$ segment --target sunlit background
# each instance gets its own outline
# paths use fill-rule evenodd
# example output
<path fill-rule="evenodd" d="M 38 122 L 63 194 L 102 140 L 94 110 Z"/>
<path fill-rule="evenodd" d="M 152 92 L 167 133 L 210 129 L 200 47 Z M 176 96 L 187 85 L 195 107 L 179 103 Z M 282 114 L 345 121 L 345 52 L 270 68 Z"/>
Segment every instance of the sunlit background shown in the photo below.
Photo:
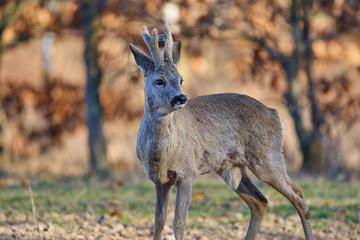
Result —
<path fill-rule="evenodd" d="M 336 179 L 351 179 L 359 177 L 360 169 L 360 2 L 355 0 L 315 0 L 311 1 L 283 0 L 237 0 L 227 1 L 205 0 L 170 1 L 120 0 L 96 1 L 49 0 L 7 1 L 0 1 L 1 38 L 0 87 L 1 110 L 0 114 L 1 140 L 0 172 L 4 179 L 10 176 L 30 177 L 39 176 L 84 176 L 94 171 L 90 163 L 89 132 L 86 109 L 87 71 L 84 54 L 86 44 L 97 49 L 95 57 L 100 68 L 98 92 L 102 109 L 99 113 L 105 144 L 102 161 L 106 161 L 105 168 L 111 169 L 115 176 L 136 174 L 142 176 L 142 167 L 135 154 L 137 132 L 143 113 L 144 96 L 142 76 L 133 59 L 127 44 L 132 43 L 149 53 L 141 37 L 142 25 L 163 31 L 163 22 L 169 22 L 175 40 L 182 40 L 182 49 L 179 70 L 184 79 L 184 90 L 189 98 L 204 94 L 223 92 L 235 92 L 249 95 L 278 110 L 285 125 L 285 155 L 289 171 L 294 174 L 301 172 L 321 175 Z M 87 26 L 94 30 L 90 37 L 85 34 Z"/>

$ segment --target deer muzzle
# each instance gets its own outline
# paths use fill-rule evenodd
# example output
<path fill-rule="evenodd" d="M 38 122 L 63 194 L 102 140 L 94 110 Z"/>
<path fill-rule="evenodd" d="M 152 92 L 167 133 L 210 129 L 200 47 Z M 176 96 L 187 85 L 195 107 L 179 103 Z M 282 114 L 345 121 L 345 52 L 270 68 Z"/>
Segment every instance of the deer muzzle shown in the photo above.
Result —
<path fill-rule="evenodd" d="M 183 105 L 187 102 L 187 98 L 186 95 L 182 94 L 175 96 L 171 102 L 172 106 L 174 106 L 176 108 L 180 107 L 181 109 L 182 105 Z"/>

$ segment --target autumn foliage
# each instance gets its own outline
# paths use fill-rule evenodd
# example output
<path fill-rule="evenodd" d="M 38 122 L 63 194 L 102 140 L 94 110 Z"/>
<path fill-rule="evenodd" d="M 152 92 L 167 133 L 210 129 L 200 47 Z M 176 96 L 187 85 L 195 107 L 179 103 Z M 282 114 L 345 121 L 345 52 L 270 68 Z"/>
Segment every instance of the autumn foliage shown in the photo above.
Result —
<path fill-rule="evenodd" d="M 117 170 L 141 170 L 135 155 L 136 134 L 143 111 L 143 86 L 141 73 L 135 65 L 128 49 L 128 43 L 132 42 L 147 51 L 141 36 L 141 28 L 144 23 L 150 29 L 154 27 L 161 28 L 164 21 L 170 22 L 175 40 L 180 39 L 183 45 L 179 70 L 184 78 L 184 90 L 189 97 L 216 92 L 239 92 L 255 97 L 267 105 L 278 109 L 285 125 L 285 151 L 288 167 L 291 171 L 299 171 L 305 155 L 301 150 L 298 134 L 288 103 L 289 88 L 297 98 L 300 117 L 305 132 L 316 132 L 320 141 L 311 146 L 312 151 L 321 151 L 316 156 L 322 161 L 317 170 L 334 176 L 344 172 L 349 176 L 360 171 L 360 6 L 357 0 L 319 0 L 307 1 L 289 0 L 225 1 L 203 0 L 170 1 L 120 0 L 108 0 L 99 20 L 101 25 L 98 34 L 98 60 L 103 74 L 99 91 L 105 119 L 103 130 L 106 142 L 109 162 Z M 44 173 L 62 176 L 84 174 L 88 169 L 87 130 L 85 126 L 85 66 L 83 57 L 84 43 L 79 1 L 41 0 L 23 1 L 1 1 L 1 51 L 0 82 L 2 141 L 1 166 L 7 173 L 33 175 Z M 286 66 L 293 66 L 285 61 L 298 61 L 293 83 L 288 82 Z M 292 16 L 296 13 L 296 18 L 294 23 Z M 293 3 L 298 7 L 292 10 Z"/>

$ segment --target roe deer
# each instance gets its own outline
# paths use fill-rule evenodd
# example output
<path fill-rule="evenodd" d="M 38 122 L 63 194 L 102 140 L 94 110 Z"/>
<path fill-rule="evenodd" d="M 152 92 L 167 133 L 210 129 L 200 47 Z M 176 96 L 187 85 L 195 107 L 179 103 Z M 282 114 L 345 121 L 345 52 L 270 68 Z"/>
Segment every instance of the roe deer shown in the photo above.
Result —
<path fill-rule="evenodd" d="M 301 220 L 306 239 L 314 239 L 310 222 L 311 216 L 302 191 L 287 175 L 283 153 L 283 126 L 277 111 L 267 107 L 258 101 L 245 95 L 227 93 L 201 96 L 188 100 L 182 89 L 182 78 L 176 68 L 179 61 L 181 45 L 180 41 L 174 42 L 168 25 L 165 23 L 165 34 L 158 35 L 157 29 L 153 29 L 151 37 L 145 25 L 141 34 L 151 53 L 152 59 L 142 51 L 130 43 L 130 48 L 137 64 L 142 71 L 144 79 L 145 101 L 144 114 L 138 134 L 136 153 L 143 165 L 146 175 L 156 184 L 156 198 L 155 225 L 153 239 L 160 240 L 166 220 L 170 189 L 172 185 L 176 185 L 176 203 L 173 227 L 176 240 L 183 239 L 188 209 L 191 200 L 192 182 L 197 176 L 211 172 L 217 173 L 246 203 L 250 207 L 251 217 L 245 239 L 254 239 L 259 229 L 268 204 L 267 200 L 251 181 L 246 172 L 246 167 L 250 169 L 260 180 L 270 185 L 288 199 L 294 206 Z M 164 48 L 160 49 L 158 41 L 164 41 Z"/>

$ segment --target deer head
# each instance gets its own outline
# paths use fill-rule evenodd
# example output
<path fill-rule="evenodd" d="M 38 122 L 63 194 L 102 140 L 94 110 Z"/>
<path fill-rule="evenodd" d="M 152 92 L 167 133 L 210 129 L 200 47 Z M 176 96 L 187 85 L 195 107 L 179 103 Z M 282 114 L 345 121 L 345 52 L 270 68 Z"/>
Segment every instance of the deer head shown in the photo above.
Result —
<path fill-rule="evenodd" d="M 168 24 L 165 22 L 164 29 L 164 34 L 158 35 L 157 29 L 153 29 L 151 37 L 146 26 L 143 26 L 143 30 L 142 35 L 144 40 L 150 51 L 152 58 L 148 56 L 141 50 L 132 44 L 129 45 L 137 64 L 143 73 L 145 94 L 145 114 L 150 113 L 157 113 L 163 116 L 183 107 L 187 101 L 187 98 L 184 94 L 182 88 L 182 78 L 176 68 L 180 58 L 181 43 L 179 40 L 174 43 Z M 159 41 L 164 41 L 164 48 L 160 50 Z"/>

